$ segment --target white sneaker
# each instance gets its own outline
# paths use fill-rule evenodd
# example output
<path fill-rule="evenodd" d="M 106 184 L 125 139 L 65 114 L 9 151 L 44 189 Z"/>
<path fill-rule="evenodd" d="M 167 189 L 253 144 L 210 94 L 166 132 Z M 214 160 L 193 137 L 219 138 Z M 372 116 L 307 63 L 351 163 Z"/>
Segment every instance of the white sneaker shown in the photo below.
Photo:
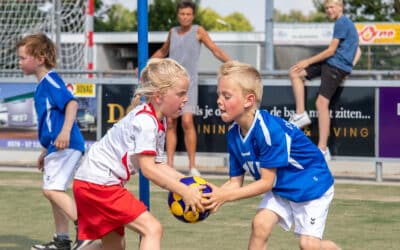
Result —
<path fill-rule="evenodd" d="M 189 175 L 192 176 L 201 176 L 201 173 L 195 168 L 191 168 L 189 171 Z"/>
<path fill-rule="evenodd" d="M 303 112 L 305 113 L 299 114 L 295 113 L 289 120 L 289 122 L 293 124 L 299 128 L 302 128 L 312 123 L 307 112 Z"/>
<path fill-rule="evenodd" d="M 325 151 L 321 150 L 322 153 L 326 161 L 327 162 L 331 160 L 331 156 L 329 148 L 325 148 L 327 149 Z"/>

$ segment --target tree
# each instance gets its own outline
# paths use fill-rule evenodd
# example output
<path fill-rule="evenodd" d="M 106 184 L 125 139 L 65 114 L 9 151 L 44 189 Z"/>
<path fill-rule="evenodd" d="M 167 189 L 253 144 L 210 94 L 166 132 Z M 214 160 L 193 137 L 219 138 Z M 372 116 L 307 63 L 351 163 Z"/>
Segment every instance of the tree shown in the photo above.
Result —
<path fill-rule="evenodd" d="M 231 14 L 226 17 L 223 17 L 213 10 L 209 8 L 203 9 L 201 7 L 197 7 L 196 13 L 194 22 L 202 26 L 207 30 L 212 31 L 250 31 L 254 29 L 250 24 L 248 20 L 240 13 L 236 12 Z M 165 31 L 170 29 L 171 27 L 179 25 L 176 16 L 176 6 L 177 0 L 155 0 L 153 4 L 149 6 L 149 30 L 156 31 Z"/>
<path fill-rule="evenodd" d="M 225 21 L 218 13 L 211 9 L 207 8 L 205 9 L 204 9 L 198 13 L 199 18 L 199 22 L 198 23 L 203 26 L 206 30 L 213 31 L 218 30 L 225 31 L 230 29 L 230 24 Z"/>
<path fill-rule="evenodd" d="M 119 4 L 114 4 L 110 6 L 104 5 L 102 0 L 95 0 L 95 7 L 94 28 L 96 32 L 113 31 L 137 31 L 137 10 L 130 11 Z M 236 12 L 224 17 L 220 16 L 218 13 L 211 9 L 202 9 L 199 5 L 195 18 L 194 23 L 204 26 L 207 30 L 214 31 L 252 31 L 253 28 L 248 20 L 240 13 Z M 179 25 L 176 16 L 176 8 L 177 0 L 154 0 L 153 4 L 149 5 L 148 10 L 148 31 L 168 31 L 171 27 Z"/>
<path fill-rule="evenodd" d="M 120 4 L 115 4 L 108 6 L 103 4 L 102 0 L 95 0 L 94 28 L 95 32 L 109 32 L 116 31 L 114 32 L 133 31 L 137 31 L 137 16 L 135 12 L 131 11 Z"/>
<path fill-rule="evenodd" d="M 176 0 L 155 0 L 153 4 L 149 5 L 148 10 L 148 18 L 149 16 L 148 25 L 149 25 L 148 30 L 151 31 L 167 31 L 172 27 L 178 25 L 176 14 Z"/>
<path fill-rule="evenodd" d="M 137 16 L 132 10 L 132 12 L 122 6 L 123 5 L 118 4 L 114 4 L 108 11 L 108 27 L 114 31 L 118 32 L 127 31 L 136 31 L 137 29 Z"/>
<path fill-rule="evenodd" d="M 253 31 L 253 29 L 254 29 L 250 23 L 242 13 L 238 12 L 235 12 L 225 17 L 224 19 L 230 26 L 232 31 Z"/>
<path fill-rule="evenodd" d="M 307 22 L 309 21 L 307 16 L 306 16 L 299 10 L 292 10 L 287 14 L 281 13 L 279 10 L 275 9 L 274 10 L 274 16 L 273 18 L 275 22 Z"/>
<path fill-rule="evenodd" d="M 103 3 L 101 0 L 95 0 L 94 3 L 95 12 L 94 15 L 94 31 L 100 32 L 103 31 L 107 31 L 108 29 L 106 21 L 106 16 L 107 8 Z"/>
<path fill-rule="evenodd" d="M 353 21 L 358 22 L 365 22 L 369 21 L 373 22 L 382 21 L 400 21 L 400 0 L 344 0 L 344 13 L 350 17 Z M 316 8 L 318 12 L 324 12 L 324 0 L 313 0 L 313 3 Z"/>

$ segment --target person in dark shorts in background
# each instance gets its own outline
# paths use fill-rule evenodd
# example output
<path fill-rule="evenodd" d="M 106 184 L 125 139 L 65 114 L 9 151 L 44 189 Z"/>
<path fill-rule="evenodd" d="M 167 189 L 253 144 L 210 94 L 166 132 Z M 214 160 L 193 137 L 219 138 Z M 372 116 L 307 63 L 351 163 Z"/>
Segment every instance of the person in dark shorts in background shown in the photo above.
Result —
<path fill-rule="evenodd" d="M 357 62 L 362 54 L 359 45 L 359 38 L 357 30 L 353 22 L 347 17 L 343 15 L 343 0 L 325 0 L 324 4 L 327 17 L 335 22 L 334 26 L 333 37 L 327 49 L 314 56 L 300 61 L 290 68 L 290 75 L 296 106 L 296 111 L 289 121 L 300 128 L 304 127 L 312 123 L 305 109 L 304 77 L 308 80 L 321 76 L 321 83 L 316 101 L 316 108 L 318 112 L 318 121 L 319 137 L 318 146 L 324 155 L 326 160 L 329 161 L 331 157 L 327 144 L 330 131 L 330 119 L 329 104 L 332 97 L 341 83 L 351 72 L 353 67 Z"/>

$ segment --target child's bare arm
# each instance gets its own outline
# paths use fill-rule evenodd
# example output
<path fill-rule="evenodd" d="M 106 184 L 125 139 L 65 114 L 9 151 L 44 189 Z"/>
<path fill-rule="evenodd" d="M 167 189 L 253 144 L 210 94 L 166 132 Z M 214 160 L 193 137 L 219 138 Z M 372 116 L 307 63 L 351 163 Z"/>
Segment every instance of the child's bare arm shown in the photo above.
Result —
<path fill-rule="evenodd" d="M 66 106 L 65 111 L 65 118 L 63 126 L 61 130 L 54 143 L 57 149 L 64 149 L 69 147 L 70 139 L 70 134 L 74 121 L 75 121 L 78 107 L 78 102 L 74 100 L 70 100 Z"/>
<path fill-rule="evenodd" d="M 213 190 L 211 193 L 207 193 L 202 196 L 209 199 L 203 202 L 203 206 L 204 205 L 206 209 L 210 209 L 212 212 L 216 212 L 220 206 L 227 202 L 232 201 L 253 197 L 267 192 L 272 189 L 276 174 L 276 169 L 261 168 L 261 177 L 260 179 L 242 187 L 244 176 L 234 177 L 230 178 L 229 182 L 224 184 L 221 188 L 219 188 L 213 185 L 210 185 Z"/>
<path fill-rule="evenodd" d="M 37 163 L 39 165 L 37 166 L 40 171 L 43 171 L 44 169 L 44 159 L 47 153 L 47 149 L 43 149 L 42 153 L 39 155 Z"/>
<path fill-rule="evenodd" d="M 177 171 L 172 167 L 169 166 L 164 163 L 159 163 L 157 164 L 159 167 L 160 171 L 164 173 L 164 175 L 169 176 L 174 179 L 180 179 L 186 176 Z"/>
<path fill-rule="evenodd" d="M 197 209 L 204 212 L 204 208 L 201 202 L 202 196 L 200 190 L 205 187 L 192 188 L 180 182 L 179 179 L 182 175 L 172 168 L 164 164 L 159 164 L 155 163 L 154 156 L 148 155 L 140 155 L 135 157 L 139 158 L 138 159 L 138 163 L 143 175 L 155 184 L 165 189 L 176 193 L 182 196 L 186 206 L 186 212 L 190 208 L 194 211 Z"/>
<path fill-rule="evenodd" d="M 240 188 L 243 184 L 244 179 L 244 175 L 240 176 L 234 178 L 231 178 L 226 182 L 222 185 L 221 184 L 221 188 L 229 189 L 233 189 Z"/>

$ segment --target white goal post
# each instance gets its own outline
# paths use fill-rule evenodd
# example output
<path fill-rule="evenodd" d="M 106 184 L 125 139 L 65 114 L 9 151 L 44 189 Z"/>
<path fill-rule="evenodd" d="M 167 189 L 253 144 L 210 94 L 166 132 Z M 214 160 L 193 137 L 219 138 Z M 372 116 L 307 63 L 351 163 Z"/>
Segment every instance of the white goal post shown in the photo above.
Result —
<path fill-rule="evenodd" d="M 89 0 L 0 0 L 0 76 L 5 76 L 4 73 L 18 69 L 18 60 L 15 47 L 17 42 L 25 35 L 40 32 L 46 33 L 57 45 L 58 57 L 58 63 L 57 68 L 64 70 L 83 70 L 87 69 L 87 41 L 86 36 L 88 28 L 87 25 L 87 12 Z"/>

